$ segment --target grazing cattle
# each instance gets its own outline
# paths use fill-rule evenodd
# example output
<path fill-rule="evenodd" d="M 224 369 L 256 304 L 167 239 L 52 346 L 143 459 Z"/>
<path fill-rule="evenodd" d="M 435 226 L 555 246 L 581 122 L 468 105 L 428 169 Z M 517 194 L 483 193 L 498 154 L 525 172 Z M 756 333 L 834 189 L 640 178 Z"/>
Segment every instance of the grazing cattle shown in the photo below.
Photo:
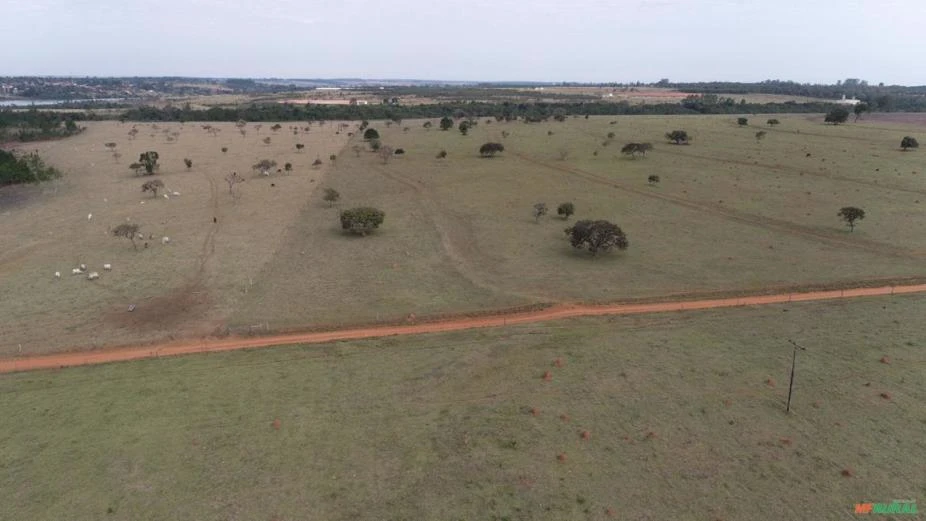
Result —
<path fill-rule="evenodd" d="M 103 269 L 108 271 L 112 269 L 112 268 L 111 264 L 107 263 L 105 264 L 103 264 Z"/>
<path fill-rule="evenodd" d="M 84 264 L 80 264 L 79 269 L 81 271 L 85 271 L 87 270 L 87 266 Z"/>
<path fill-rule="evenodd" d="M 99 273 L 97 272 L 90 272 L 88 275 L 88 280 L 95 280 L 99 278 Z"/>
<path fill-rule="evenodd" d="M 61 276 L 60 272 L 55 271 L 57 272 L 55 272 L 55 277 L 58 278 L 62 277 Z"/>
<path fill-rule="evenodd" d="M 166 236 L 163 236 L 161 240 L 162 244 L 167 244 L 170 242 L 170 238 Z"/>
<path fill-rule="evenodd" d="M 82 274 L 82 270 L 79 268 L 76 268 L 72 269 L 72 275 Z"/>

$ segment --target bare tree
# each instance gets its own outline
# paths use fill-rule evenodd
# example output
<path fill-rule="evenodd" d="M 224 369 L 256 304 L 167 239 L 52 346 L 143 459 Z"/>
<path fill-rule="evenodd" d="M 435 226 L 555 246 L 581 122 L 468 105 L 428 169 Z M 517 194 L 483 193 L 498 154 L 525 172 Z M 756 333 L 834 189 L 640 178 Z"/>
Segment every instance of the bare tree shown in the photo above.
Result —
<path fill-rule="evenodd" d="M 141 188 L 143 193 L 148 191 L 152 192 L 153 197 L 157 197 L 157 192 L 165 186 L 162 181 L 155 179 L 144 183 Z"/>
<path fill-rule="evenodd" d="M 391 146 L 383 145 L 378 149 L 377 153 L 380 158 L 383 162 L 383 164 L 387 164 L 389 160 L 394 155 L 394 150 Z"/>
<path fill-rule="evenodd" d="M 119 225 L 114 229 L 112 230 L 114 236 L 129 239 L 133 245 L 133 249 L 137 250 L 137 246 L 135 242 L 136 235 L 137 235 L 140 227 L 136 224 L 130 224 L 124 223 Z"/>
<path fill-rule="evenodd" d="M 236 172 L 232 172 L 224 178 L 229 187 L 229 194 L 234 195 L 233 189 L 236 184 L 242 183 L 246 180 Z"/>

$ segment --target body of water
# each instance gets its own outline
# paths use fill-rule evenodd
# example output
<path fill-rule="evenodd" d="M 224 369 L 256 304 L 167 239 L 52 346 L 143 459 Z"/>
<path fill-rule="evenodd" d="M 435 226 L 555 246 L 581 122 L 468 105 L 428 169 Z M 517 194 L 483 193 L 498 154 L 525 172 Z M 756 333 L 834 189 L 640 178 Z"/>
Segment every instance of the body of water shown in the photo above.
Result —
<path fill-rule="evenodd" d="M 38 107 L 45 106 L 50 106 L 68 103 L 74 104 L 89 103 L 121 102 L 125 100 L 122 98 L 108 98 L 106 99 L 87 99 L 65 100 L 6 100 L 0 99 L 0 107 L 29 107 L 34 106 Z"/>

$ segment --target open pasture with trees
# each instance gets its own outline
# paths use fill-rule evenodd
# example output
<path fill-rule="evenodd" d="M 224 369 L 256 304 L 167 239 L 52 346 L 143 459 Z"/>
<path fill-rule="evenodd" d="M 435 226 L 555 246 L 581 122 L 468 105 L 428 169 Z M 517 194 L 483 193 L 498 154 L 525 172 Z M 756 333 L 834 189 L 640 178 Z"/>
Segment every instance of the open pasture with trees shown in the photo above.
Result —
<path fill-rule="evenodd" d="M 366 238 L 345 238 L 330 228 L 334 213 L 320 195 L 297 221 L 279 253 L 232 322 L 241 323 L 254 316 L 278 329 L 403 319 L 441 313 L 470 312 L 547 302 L 608 301 L 679 294 L 773 290 L 777 288 L 847 284 L 872 279 L 922 276 L 926 252 L 926 177 L 917 151 L 903 153 L 898 146 L 903 136 L 920 134 L 918 125 L 861 121 L 836 126 L 824 123 L 824 115 L 774 115 L 780 124 L 767 126 L 768 115 L 751 116 L 743 128 L 735 116 L 585 117 L 528 124 L 479 119 L 465 136 L 456 131 L 460 118 L 441 132 L 439 118 L 396 124 L 371 121 L 379 145 L 407 151 L 384 162 L 359 135 L 350 142 L 355 153 L 342 153 L 325 182 L 341 194 L 336 207 L 372 206 L 387 212 L 386 224 Z M 580 220 L 605 220 L 619 226 L 630 247 L 596 255 L 571 246 L 564 230 Z M 846 206 L 862 208 L 867 215 L 851 229 L 838 214 Z M 627 143 L 652 143 L 646 154 L 620 154 Z M 553 211 L 565 200 L 575 205 L 569 222 Z M 492 155 L 479 153 L 490 142 L 503 147 Z M 666 139 L 673 131 L 683 131 L 691 141 Z M 307 262 L 291 262 L 304 251 Z M 273 306 L 278 300 L 288 303 L 284 310 Z M 550 212 L 536 212 L 542 202 Z"/>
<path fill-rule="evenodd" d="M 0 415 L 4 420 L 0 481 L 6 518 L 45 521 L 198 519 L 321 520 L 398 519 L 594 520 L 625 519 L 765 519 L 809 521 L 852 518 L 855 502 L 924 497 L 926 410 L 924 357 L 926 298 L 909 296 L 563 321 L 488 330 L 203 355 L 0 376 Z M 789 338 L 807 349 L 799 352 L 791 413 L 785 413 L 792 348 Z"/>
<path fill-rule="evenodd" d="M 0 356 L 26 355 L 68 348 L 86 348 L 117 344 L 135 344 L 178 337 L 214 334 L 225 328 L 225 318 L 247 292 L 306 203 L 312 199 L 329 165 L 312 168 L 315 158 L 337 153 L 346 143 L 346 132 L 338 133 L 336 121 L 300 130 L 295 136 L 291 130 L 271 131 L 268 125 L 259 131 L 249 123 L 245 137 L 234 124 L 81 122 L 88 129 L 64 140 L 19 144 L 19 157 L 37 150 L 42 162 L 62 172 L 61 178 L 39 184 L 3 187 L 0 191 L 0 317 Z M 261 176 L 250 167 L 264 158 L 292 164 L 291 171 Z M 122 224 L 139 226 L 135 236 L 113 234 Z M 231 191 L 225 178 L 233 172 L 240 174 Z M 98 280 L 87 280 L 89 272 L 100 273 Z M 265 145 L 261 138 L 272 135 L 273 143 Z M 304 150 L 296 150 L 295 143 L 304 143 Z"/>
<path fill-rule="evenodd" d="M 0 292 L 24 296 L 0 305 L 8 318 L 0 327 L 0 352 L 7 355 L 214 334 L 260 332 L 412 319 L 433 315 L 480 312 L 547 303 L 612 301 L 686 294 L 758 292 L 817 285 L 852 285 L 865 280 L 922 276 L 926 250 L 926 187 L 919 150 L 901 151 L 901 138 L 921 136 L 924 127 L 915 122 L 879 120 L 875 114 L 839 125 L 825 124 L 824 114 L 774 115 L 779 124 L 768 126 L 769 115 L 750 115 L 742 126 L 737 115 L 699 116 L 555 117 L 530 124 L 471 118 L 466 135 L 456 131 L 465 115 L 450 119 L 371 121 L 366 124 L 309 123 L 87 123 L 88 131 L 66 140 L 34 144 L 43 159 L 66 174 L 5 210 L 0 235 L 13 248 L 0 252 Z M 572 246 L 564 230 L 582 221 L 607 221 L 620 229 L 627 246 L 597 251 Z M 341 211 L 369 207 L 386 217 L 367 233 L 344 234 Z M 113 263 L 99 280 L 51 276 L 82 264 Z M 140 227 L 135 243 L 113 235 L 112 229 L 127 221 Z M 845 206 L 863 209 L 866 218 L 848 223 L 838 215 Z M 564 201 L 574 205 L 566 219 L 557 210 Z M 165 184 L 141 191 L 154 178 Z M 687 139 L 666 138 L 679 130 Z M 629 144 L 639 153 L 620 153 Z"/>

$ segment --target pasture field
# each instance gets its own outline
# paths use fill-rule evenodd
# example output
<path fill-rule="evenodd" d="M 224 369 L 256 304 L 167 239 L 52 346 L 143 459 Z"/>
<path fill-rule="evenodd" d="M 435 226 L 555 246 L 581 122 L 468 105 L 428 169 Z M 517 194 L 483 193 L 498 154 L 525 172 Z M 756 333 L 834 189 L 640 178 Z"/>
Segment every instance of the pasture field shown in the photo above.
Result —
<path fill-rule="evenodd" d="M 717 292 L 762 291 L 775 288 L 856 283 L 861 280 L 923 276 L 926 257 L 926 182 L 919 153 L 898 151 L 901 136 L 916 130 L 903 125 L 860 123 L 836 127 L 822 125 L 818 116 L 778 116 L 780 126 L 767 129 L 764 116 L 754 116 L 752 125 L 740 129 L 732 117 L 640 117 L 573 119 L 534 125 L 482 121 L 468 134 L 422 128 L 422 121 L 406 121 L 390 127 L 374 122 L 383 142 L 407 153 L 384 164 L 375 154 L 350 150 L 363 145 L 356 135 L 324 182 L 342 193 L 341 205 L 369 204 L 386 210 L 386 224 L 377 234 L 360 240 L 336 238 L 327 206 L 320 201 L 306 209 L 281 250 L 231 321 L 241 323 L 256 316 L 279 329 L 299 328 L 308 316 L 322 324 L 370 321 L 521 305 L 538 302 L 605 301 Z M 576 203 L 578 219 L 608 219 L 621 225 L 631 241 L 628 251 L 592 258 L 571 248 L 562 233 L 569 224 L 555 216 L 556 206 L 565 200 Z M 852 234 L 835 214 L 848 204 L 862 207 L 869 213 Z M 656 147 L 646 158 L 629 159 L 619 154 L 623 143 L 650 140 Z M 689 146 L 666 145 L 663 134 L 676 128 L 686 129 L 693 139 Z M 492 159 L 479 158 L 477 148 L 488 140 L 503 142 L 507 151 Z M 536 223 L 530 213 L 534 203 L 543 201 L 553 213 Z M 290 262 L 302 251 L 319 253 L 308 263 Z M 304 299 L 304 289 L 293 280 L 321 290 Z M 662 178 L 658 186 L 648 186 L 647 176 L 656 173 Z M 290 304 L 286 310 L 273 307 L 280 299 Z M 760 142 L 754 137 L 759 130 L 769 133 Z M 434 158 L 441 149 L 448 151 L 447 159 Z"/>
<path fill-rule="evenodd" d="M 366 148 L 353 123 L 338 135 L 335 122 L 293 135 L 287 122 L 277 134 L 249 123 L 244 138 L 228 123 L 215 138 L 196 124 L 140 124 L 136 140 L 126 138 L 132 123 L 90 123 L 87 132 L 67 140 L 34 144 L 50 164 L 65 170 L 65 178 L 50 185 L 0 190 L 0 238 L 7 247 L 0 253 L 0 293 L 18 297 L 0 301 L 0 357 L 234 333 L 263 332 L 402 320 L 433 315 L 482 312 L 540 304 L 662 298 L 667 296 L 759 292 L 922 276 L 926 253 L 926 189 L 920 152 L 899 152 L 900 138 L 924 128 L 915 122 L 872 119 L 835 127 L 821 124 L 822 116 L 751 116 L 749 127 L 738 127 L 731 116 L 571 118 L 539 124 L 481 122 L 467 134 L 423 128 L 423 119 L 390 125 L 373 121 L 385 144 L 406 150 L 385 164 Z M 571 221 L 588 218 L 613 220 L 625 230 L 631 244 L 629 250 L 594 258 L 570 248 L 562 233 Z M 181 197 L 153 200 L 138 189 L 148 177 L 135 177 L 127 168 L 140 152 L 152 149 L 161 152 L 162 180 Z M 344 237 L 337 226 L 337 209 L 370 204 L 386 211 L 385 226 L 366 238 Z M 129 218 L 154 238 L 150 248 L 137 252 L 107 231 Z M 261 157 L 294 164 L 293 173 L 258 177 L 249 168 Z M 836 216 L 840 206 L 862 206 L 869 214 L 851 234 Z M 107 261 L 115 268 L 93 283 L 68 274 L 81 261 L 96 269 Z M 629 159 L 619 153 L 622 144 L 647 140 L 656 146 L 645 158 Z M 230 196 L 222 178 L 233 169 L 247 176 L 238 201 Z M 492 159 L 479 158 L 477 150 L 487 140 L 503 142 L 507 151 Z M 690 145 L 667 145 L 662 135 L 683 128 L 693 137 Z M 574 201 L 578 213 L 567 223 L 554 215 L 557 204 Z M 335 188 L 343 197 L 333 208 L 321 200 L 319 186 Z M 542 200 L 552 213 L 535 223 L 530 208 Z M 102 144 L 112 141 L 123 156 L 117 164 Z M 656 187 L 646 184 L 650 173 L 662 178 Z M 185 156 L 195 161 L 189 173 L 181 162 Z M 782 124 L 770 129 L 764 121 L 776 117 Z M 180 131 L 177 142 L 167 143 L 164 136 Z M 169 246 L 156 241 L 163 234 L 172 237 Z M 447 159 L 434 157 L 443 148 Z"/>
<path fill-rule="evenodd" d="M 201 355 L 0 376 L 0 490 L 4 491 L 0 518 L 35 520 L 254 519 L 285 520 L 424 519 L 562 520 L 649 519 L 653 520 L 838 519 L 851 518 L 855 502 L 926 498 L 923 431 L 926 426 L 925 298 L 913 295 L 840 301 L 562 321 L 478 331 Z M 799 353 L 792 414 L 784 413 L 792 349 L 788 338 L 808 348 Z"/>
<path fill-rule="evenodd" d="M 335 122 L 294 135 L 287 124 L 276 133 L 265 123 L 259 132 L 250 124 L 244 138 L 232 124 L 213 124 L 221 130 L 214 136 L 195 123 L 137 124 L 137 138 L 127 136 L 133 123 L 89 122 L 85 132 L 66 140 L 25 144 L 21 148 L 38 151 L 45 160 L 65 173 L 60 180 L 37 186 L 7 187 L 0 191 L 0 306 L 0 356 L 25 355 L 62 349 L 149 342 L 177 336 L 206 335 L 224 327 L 224 319 L 280 244 L 283 236 L 324 176 L 330 154 L 336 154 L 345 143 L 346 133 L 338 134 Z M 160 174 L 138 177 L 128 168 L 144 150 L 159 151 Z M 144 236 L 135 252 L 128 240 L 113 238 L 110 230 L 122 222 L 138 223 Z M 293 164 L 292 173 L 257 176 L 250 167 L 263 157 Z M 141 183 L 157 178 L 179 196 L 168 199 L 141 192 Z M 247 180 L 235 188 L 241 197 L 233 198 L 223 177 L 236 170 Z M 71 269 L 82 263 L 101 274 L 99 281 L 86 281 L 86 274 L 71 276 Z M 116 142 L 115 150 L 123 156 L 116 160 L 104 143 Z M 310 166 L 318 156 L 324 159 L 320 168 Z M 113 264 L 112 272 L 103 272 L 103 263 Z M 183 158 L 192 159 L 193 167 L 187 170 Z M 295 149 L 295 142 L 306 145 L 300 153 Z M 133 303 L 141 313 L 126 311 Z M 165 235 L 171 240 L 166 246 L 160 242 Z"/>

